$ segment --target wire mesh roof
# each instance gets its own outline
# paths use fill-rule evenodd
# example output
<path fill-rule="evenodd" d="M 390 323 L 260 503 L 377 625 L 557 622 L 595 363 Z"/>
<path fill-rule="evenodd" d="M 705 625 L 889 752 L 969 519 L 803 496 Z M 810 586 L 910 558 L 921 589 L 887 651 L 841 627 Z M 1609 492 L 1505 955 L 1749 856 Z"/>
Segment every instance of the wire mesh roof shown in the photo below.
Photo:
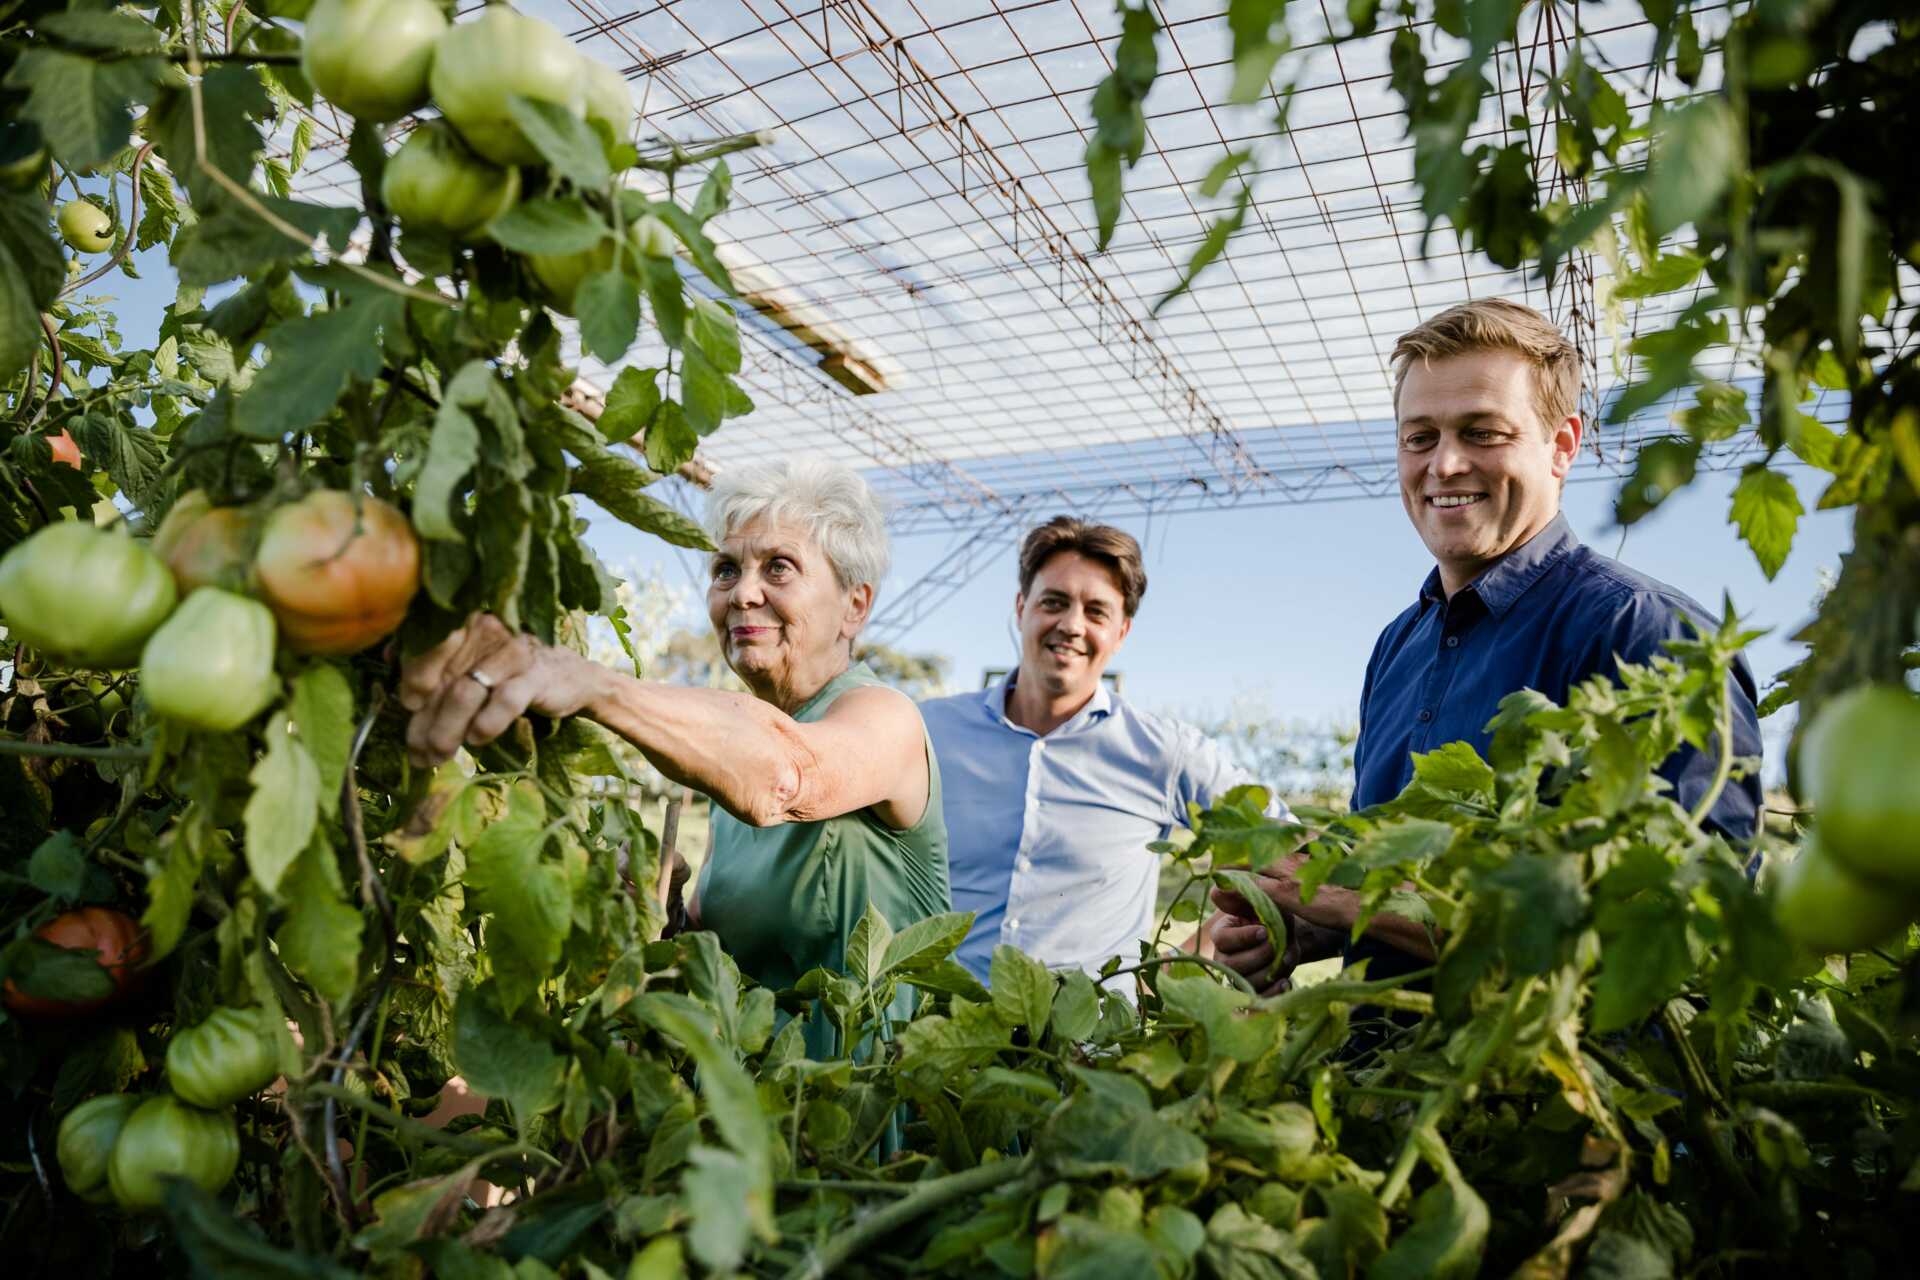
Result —
<path fill-rule="evenodd" d="M 1624 344 L 1693 301 L 1682 293 L 1605 317 L 1593 300 L 1605 291 L 1606 263 L 1578 256 L 1554 283 L 1500 269 L 1421 215 L 1400 102 L 1388 83 L 1391 30 L 1335 44 L 1345 6 L 1297 0 L 1288 12 L 1301 74 L 1284 136 L 1273 131 L 1274 103 L 1223 109 L 1231 76 L 1230 37 L 1220 3 L 1155 3 L 1164 30 L 1143 160 L 1127 177 L 1125 208 L 1110 249 L 1099 254 L 1084 158 L 1093 88 L 1109 72 L 1119 19 L 1109 0 L 672 0 L 623 6 L 592 0 L 521 2 L 633 82 L 640 134 L 688 141 L 773 129 L 771 145 L 732 157 L 734 205 L 709 228 L 756 309 L 742 310 L 746 385 L 758 408 L 706 441 L 702 455 L 716 467 L 772 453 L 823 456 L 863 468 L 894 505 L 896 533 L 947 533 L 961 559 L 1039 513 L 1068 508 L 1114 516 L 1228 505 L 1325 500 L 1394 492 L 1390 351 L 1397 336 L 1422 318 L 1469 297 L 1508 296 L 1548 311 L 1582 347 L 1588 408 L 1605 403 L 1632 371 Z M 1499 52 L 1472 146 L 1524 124 L 1552 156 L 1546 80 L 1560 68 L 1577 23 L 1590 58 L 1613 70 L 1637 122 L 1680 85 L 1651 62 L 1656 36 L 1634 4 L 1540 3 L 1522 16 L 1520 45 Z M 1198 181 L 1229 150 L 1253 144 L 1253 201 L 1243 230 L 1187 297 L 1151 315 L 1233 193 L 1202 201 Z M 1670 403 L 1626 426 L 1591 428 L 1586 475 L 1617 475 L 1643 431 L 1665 431 Z M 342 122 L 323 107 L 306 190 L 348 180 Z M 1751 363 L 1732 349 L 1707 354 L 1704 371 L 1730 381 L 1753 376 Z M 870 394 L 855 394 L 823 364 L 823 351 L 858 368 Z M 1715 447 L 1704 465 L 1728 465 L 1754 448 L 1749 437 Z M 1543 194 L 1582 194 L 1555 170 L 1535 173 Z M 615 371 L 585 360 L 587 377 L 605 387 Z M 643 342 L 629 362 L 662 362 Z M 1697 15 L 1709 29 L 1725 11 Z"/>

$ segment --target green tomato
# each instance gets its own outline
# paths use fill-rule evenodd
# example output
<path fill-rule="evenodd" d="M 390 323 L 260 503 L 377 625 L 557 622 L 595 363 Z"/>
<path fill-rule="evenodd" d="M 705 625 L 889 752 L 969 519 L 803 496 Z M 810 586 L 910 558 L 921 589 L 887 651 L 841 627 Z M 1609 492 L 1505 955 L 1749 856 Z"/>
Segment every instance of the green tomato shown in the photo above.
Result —
<path fill-rule="evenodd" d="M 149 640 L 141 657 L 140 684 L 150 707 L 161 716 L 201 730 L 230 731 L 248 722 L 269 704 L 276 690 L 274 667 L 276 627 L 272 613 L 264 604 L 216 587 L 202 587 L 195 590 Z"/>
<path fill-rule="evenodd" d="M 501 5 L 490 5 L 476 21 L 455 24 L 442 39 L 435 54 L 430 80 L 433 101 L 471 147 L 484 157 L 502 165 L 535 164 L 543 158 L 511 119 L 507 100 L 514 95 L 557 104 L 578 116 L 585 110 L 586 81 L 575 46 L 554 27 Z"/>
<path fill-rule="evenodd" d="M 626 79 L 612 68 L 587 54 L 580 53 L 584 77 L 584 114 L 589 121 L 600 121 L 606 124 L 615 142 L 626 142 L 632 132 L 635 116 L 630 90 Z"/>
<path fill-rule="evenodd" d="M 278 1036 L 259 1008 L 216 1008 L 202 1023 L 175 1032 L 168 1044 L 165 1061 L 169 1085 L 176 1096 L 193 1106 L 210 1109 L 226 1106 L 257 1093 L 279 1076 Z"/>
<path fill-rule="evenodd" d="M 1802 770 L 1821 840 L 1833 858 L 1858 874 L 1920 893 L 1920 698 L 1894 686 L 1878 685 L 1852 689 L 1823 706 L 1808 727 L 1802 745 Z"/>
<path fill-rule="evenodd" d="M 376 123 L 395 120 L 427 103 L 430 72 L 438 43 L 449 27 L 443 12 L 430 0 L 317 0 L 307 17 L 301 63 L 306 76 L 321 95 L 356 118 Z"/>
<path fill-rule="evenodd" d="M 173 610 L 177 597 L 171 574 L 150 548 L 122 533 L 98 529 L 89 522 L 67 521 L 43 528 L 0 558 L 0 615 L 15 638 L 82 667 L 109 668 L 132 666 L 142 646 Z"/>
<path fill-rule="evenodd" d="M 1878 944 L 1897 932 L 1920 911 L 1920 900 L 1898 888 L 1858 876 L 1846 866 L 1830 857 L 1822 842 L 1812 838 L 1776 878 L 1774 911 L 1782 930 L 1795 941 L 1822 954 L 1850 953 Z"/>
<path fill-rule="evenodd" d="M 170 1095 L 147 1099 L 127 1118 L 112 1149 L 108 1165 L 108 1181 L 113 1197 L 123 1208 L 139 1210 L 155 1209 L 163 1205 L 168 1177 L 183 1177 L 210 1194 L 220 1191 L 237 1171 L 240 1137 L 231 1111 L 207 1111 L 189 1106 Z"/>
<path fill-rule="evenodd" d="M 477 239 L 487 224 L 517 203 L 522 183 L 517 168 L 500 168 L 472 154 L 445 121 L 434 121 L 417 127 L 387 163 L 381 189 L 383 202 L 405 226 L 435 229 L 462 239 Z"/>
<path fill-rule="evenodd" d="M 564 315 L 574 315 L 575 296 L 580 285 L 591 275 L 610 270 L 613 258 L 613 242 L 610 236 L 593 248 L 574 254 L 554 255 L 528 254 L 525 260 L 531 273 L 547 295 L 551 306 Z"/>
<path fill-rule="evenodd" d="M 678 243 L 676 236 L 666 223 L 652 214 L 644 214 L 633 222 L 630 231 L 631 241 L 638 252 L 644 256 L 656 258 L 669 258 L 673 256 Z"/>
<path fill-rule="evenodd" d="M 64 1117 L 57 1131 L 56 1153 L 64 1179 L 69 1189 L 89 1203 L 105 1203 L 112 1198 L 108 1182 L 108 1167 L 111 1153 L 126 1121 L 143 1100 L 137 1095 L 115 1093 L 98 1096 L 80 1104 Z"/>
<path fill-rule="evenodd" d="M 114 239 L 114 226 L 112 218 L 98 206 L 87 200 L 75 199 L 63 205 L 57 216 L 58 230 L 66 244 L 77 251 L 87 253 L 99 253 L 111 247 Z"/>
<path fill-rule="evenodd" d="M 548 297 L 550 306 L 563 314 L 573 316 L 578 288 L 589 276 L 610 270 L 613 264 L 614 243 L 610 235 L 592 248 L 578 253 L 561 255 L 524 255 L 529 269 Z M 671 231 L 653 215 L 645 215 L 627 228 L 627 249 L 622 266 L 627 273 L 638 273 L 640 257 L 669 257 L 674 242 Z M 668 247 L 660 251 L 662 237 Z"/>

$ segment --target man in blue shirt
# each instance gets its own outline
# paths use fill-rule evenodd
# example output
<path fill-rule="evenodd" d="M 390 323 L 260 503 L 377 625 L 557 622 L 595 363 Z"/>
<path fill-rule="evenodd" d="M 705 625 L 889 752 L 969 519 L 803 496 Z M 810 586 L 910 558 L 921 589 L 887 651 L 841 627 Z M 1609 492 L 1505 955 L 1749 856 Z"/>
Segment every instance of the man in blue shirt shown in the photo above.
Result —
<path fill-rule="evenodd" d="M 1140 940 L 1153 937 L 1160 858 L 1145 847 L 1186 822 L 1188 804 L 1210 805 L 1218 794 L 1250 779 L 1193 727 L 1131 707 L 1105 686 L 1101 676 L 1127 636 L 1147 583 L 1137 542 L 1122 530 L 1061 516 L 1030 532 L 1021 549 L 1016 607 L 1021 643 L 1020 666 L 988 690 L 927 701 L 921 708 L 941 771 L 953 905 L 977 917 L 956 958 L 977 976 L 986 980 L 994 947 L 1004 942 L 1053 967 L 1079 967 L 1093 974 L 1109 956 L 1136 957 Z"/>
<path fill-rule="evenodd" d="M 1688 596 L 1581 545 L 1560 510 L 1561 487 L 1577 456 L 1584 424 L 1577 411 L 1578 365 L 1576 350 L 1542 314 L 1512 302 L 1489 299 L 1456 306 L 1401 337 L 1394 352 L 1399 479 L 1405 511 L 1435 561 L 1414 602 L 1380 634 L 1367 667 L 1355 755 L 1355 810 L 1393 799 L 1412 778 L 1411 755 L 1462 739 L 1484 754 L 1491 740 L 1486 728 L 1506 694 L 1530 687 L 1563 704 L 1572 686 L 1624 663 L 1644 663 L 1708 614 Z M 1222 912 L 1208 921 L 1204 933 L 1222 960 L 1266 989 L 1283 988 L 1294 964 L 1343 952 L 1348 964 L 1368 959 L 1370 976 L 1383 977 L 1432 963 L 1436 943 L 1424 927 L 1397 915 L 1378 916 L 1361 939 L 1346 946 L 1359 907 L 1355 892 L 1323 885 L 1310 904 L 1300 901 L 1296 855 L 1268 869 L 1262 887 L 1302 927 L 1278 966 L 1249 905 L 1235 894 L 1215 893 Z M 1736 842 L 1752 838 L 1762 802 L 1758 776 L 1753 772 L 1723 790 L 1706 823 Z M 1742 659 L 1732 679 L 1734 753 L 1757 758 L 1761 751 L 1753 676 Z M 1659 770 L 1690 809 L 1711 784 L 1717 760 L 1686 747 Z"/>

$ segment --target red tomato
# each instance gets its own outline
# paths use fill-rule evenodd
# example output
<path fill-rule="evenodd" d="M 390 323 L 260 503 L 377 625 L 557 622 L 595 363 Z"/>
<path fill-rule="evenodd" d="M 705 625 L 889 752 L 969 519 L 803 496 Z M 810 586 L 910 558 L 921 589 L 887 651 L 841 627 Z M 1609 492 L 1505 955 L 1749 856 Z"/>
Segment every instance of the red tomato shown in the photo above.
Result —
<path fill-rule="evenodd" d="M 87 907 L 61 914 L 35 933 L 39 939 L 69 950 L 92 951 L 114 982 L 114 992 L 100 1000 L 75 1002 L 47 999 L 21 992 L 8 980 L 0 997 L 10 1011 L 51 1018 L 85 1014 L 116 1001 L 137 985 L 148 948 L 146 936 L 135 919 L 117 910 L 99 907 Z"/>
<path fill-rule="evenodd" d="M 54 462 L 63 463 L 79 471 L 82 467 L 82 454 L 76 443 L 65 429 L 47 438 L 52 449 Z"/>

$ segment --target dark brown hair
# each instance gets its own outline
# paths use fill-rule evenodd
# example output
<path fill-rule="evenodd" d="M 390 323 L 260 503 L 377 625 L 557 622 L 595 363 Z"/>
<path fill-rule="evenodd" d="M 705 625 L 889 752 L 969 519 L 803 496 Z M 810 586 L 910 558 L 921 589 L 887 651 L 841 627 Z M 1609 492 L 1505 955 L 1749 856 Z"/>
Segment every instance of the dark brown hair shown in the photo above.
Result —
<path fill-rule="evenodd" d="M 1399 337 L 1392 355 L 1396 412 L 1400 388 L 1411 365 L 1486 350 L 1506 350 L 1520 355 L 1532 368 L 1535 407 L 1550 438 L 1565 419 L 1577 413 L 1581 369 L 1576 348 L 1548 318 L 1531 307 L 1494 297 L 1452 306 Z"/>
<path fill-rule="evenodd" d="M 1095 524 L 1062 514 L 1033 529 L 1024 539 L 1019 560 L 1019 581 L 1022 594 L 1030 592 L 1034 578 L 1049 559 L 1062 552 L 1074 552 L 1100 563 L 1111 571 L 1122 596 L 1125 617 L 1133 617 L 1148 585 L 1138 542 L 1128 533 L 1110 526 Z"/>

